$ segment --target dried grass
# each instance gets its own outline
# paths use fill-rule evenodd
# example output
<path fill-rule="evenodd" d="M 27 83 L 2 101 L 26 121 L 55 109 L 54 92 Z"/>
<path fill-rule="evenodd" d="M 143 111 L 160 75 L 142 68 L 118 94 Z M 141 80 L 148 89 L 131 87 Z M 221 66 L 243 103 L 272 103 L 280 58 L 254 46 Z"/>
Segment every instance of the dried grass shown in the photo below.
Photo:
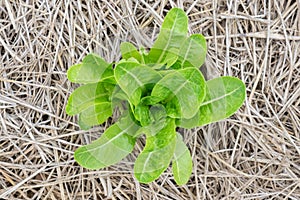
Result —
<path fill-rule="evenodd" d="M 215 0 L 155 1 L 151 0 L 119 1 L 108 0 L 96 1 L 18 1 L 0 0 L 0 179 L 0 198 L 5 199 L 300 199 L 300 40 L 300 1 L 255 0 L 251 1 Z M 153 43 L 162 21 L 163 17 L 170 8 L 175 6 L 184 8 L 190 19 L 189 33 L 203 33 L 208 39 L 208 54 L 205 68 L 207 78 L 223 75 L 232 75 L 240 78 L 247 84 L 247 99 L 243 107 L 230 119 L 193 130 L 185 131 L 185 139 L 193 155 L 194 169 L 192 177 L 186 186 L 179 187 L 175 185 L 169 168 L 157 181 L 148 185 L 140 184 L 134 179 L 132 171 L 133 162 L 142 145 L 136 148 L 135 153 L 120 163 L 104 170 L 91 171 L 80 168 L 73 158 L 73 152 L 78 146 L 88 143 L 98 137 L 107 126 L 96 127 L 89 131 L 80 131 L 76 123 L 76 118 L 66 115 L 64 110 L 68 96 L 77 85 L 70 84 L 66 78 L 66 72 L 69 66 L 80 61 L 89 52 L 96 52 L 109 61 L 120 59 L 119 47 L 120 41 L 130 41 L 139 46 L 149 47 Z"/>

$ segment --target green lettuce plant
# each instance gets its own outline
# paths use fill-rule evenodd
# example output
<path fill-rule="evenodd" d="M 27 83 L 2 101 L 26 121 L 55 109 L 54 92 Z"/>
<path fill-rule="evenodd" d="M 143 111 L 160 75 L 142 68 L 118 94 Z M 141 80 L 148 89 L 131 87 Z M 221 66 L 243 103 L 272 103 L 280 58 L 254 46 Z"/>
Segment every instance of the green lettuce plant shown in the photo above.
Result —
<path fill-rule="evenodd" d="M 135 161 L 134 174 L 138 181 L 145 183 L 151 182 L 158 178 L 172 163 L 172 169 L 176 183 L 180 185 L 187 183 L 192 172 L 192 157 L 180 134 L 176 132 L 176 127 L 189 128 L 201 126 L 227 118 L 237 111 L 243 103 L 245 98 L 245 85 L 239 78 L 225 76 L 206 81 L 199 68 L 204 63 L 207 49 L 205 38 L 200 34 L 187 35 L 188 31 L 188 19 L 184 11 L 178 8 L 172 8 L 166 16 L 159 34 L 152 48 L 147 52 L 143 49 L 138 50 L 131 43 L 125 42 L 120 45 L 122 59 L 117 63 L 108 63 L 102 58 L 95 54 L 88 54 L 81 63 L 72 66 L 67 72 L 68 78 L 71 82 L 83 84 L 70 95 L 65 111 L 70 115 L 79 114 L 79 124 L 81 128 L 86 130 L 93 126 L 104 123 L 115 112 L 120 114 L 115 123 L 105 130 L 101 137 L 90 144 L 78 148 L 75 152 L 75 160 L 82 166 L 89 169 L 100 169 L 118 163 L 132 151 L 137 140 L 143 133 L 146 137 L 146 145 Z"/>

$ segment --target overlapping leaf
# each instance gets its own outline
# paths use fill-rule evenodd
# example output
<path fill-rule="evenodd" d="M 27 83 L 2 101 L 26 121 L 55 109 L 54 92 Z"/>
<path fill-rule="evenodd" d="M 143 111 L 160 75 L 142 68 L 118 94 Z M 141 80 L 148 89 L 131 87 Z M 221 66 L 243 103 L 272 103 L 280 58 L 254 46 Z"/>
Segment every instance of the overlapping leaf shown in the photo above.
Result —
<path fill-rule="evenodd" d="M 184 119 L 179 122 L 179 126 L 186 128 L 192 128 L 198 126 L 200 126 L 214 122 L 224 119 L 230 116 L 238 110 L 243 103 L 245 99 L 245 86 L 243 82 L 239 79 L 234 77 L 224 76 L 207 81 L 207 90 L 205 99 L 196 115 L 190 119 Z"/>
<path fill-rule="evenodd" d="M 191 67 L 195 67 L 198 68 L 203 65 L 203 64 L 205 60 L 207 48 L 206 45 L 206 41 L 202 34 L 193 34 L 184 41 L 181 47 L 178 55 L 178 59 L 180 62 L 181 68 Z"/>
<path fill-rule="evenodd" d="M 104 167 L 109 166 L 118 162 L 128 155 L 134 148 L 135 140 L 131 135 L 135 134 L 129 131 L 132 126 L 136 125 L 132 122 L 131 126 L 128 126 L 127 129 L 122 130 L 117 123 L 109 127 L 103 134 L 100 138 L 94 141 L 90 144 L 83 146 L 77 149 L 74 156 L 77 162 L 82 166 L 89 169 L 99 169 Z"/>
<path fill-rule="evenodd" d="M 130 60 L 121 62 L 116 66 L 115 71 L 115 78 L 118 84 L 122 90 L 126 93 L 128 97 L 130 102 L 134 105 L 138 105 L 142 96 L 143 92 L 147 91 L 147 85 L 152 85 L 156 83 L 161 79 L 161 75 L 157 72 L 151 68 L 145 65 L 143 65 L 139 63 L 134 60 Z"/>
<path fill-rule="evenodd" d="M 78 83 L 94 83 L 98 82 L 102 80 L 106 80 L 108 82 L 114 83 L 114 81 L 112 65 L 103 60 L 102 58 L 95 54 L 91 53 L 84 57 L 83 62 L 72 66 L 71 66 L 67 73 L 68 78 L 71 82 Z"/>
<path fill-rule="evenodd" d="M 176 109 L 182 118 L 192 118 L 197 112 L 205 96 L 205 80 L 203 76 L 199 70 L 195 68 L 186 68 L 184 69 L 178 70 L 168 74 L 159 81 L 154 87 L 151 94 L 153 96 L 160 97 L 164 102 L 172 104 L 172 107 L 177 107 Z"/>
<path fill-rule="evenodd" d="M 134 167 L 134 175 L 140 182 L 144 183 L 148 183 L 153 181 L 158 178 L 161 174 L 169 165 L 175 151 L 176 139 L 175 123 L 173 119 L 168 119 L 167 125 L 155 135 L 147 137 L 146 143 L 145 147 L 136 160 Z"/>
<path fill-rule="evenodd" d="M 91 106 L 85 110 L 81 112 L 79 116 L 81 124 L 83 124 L 86 126 L 92 126 L 101 124 L 107 120 L 111 115 L 112 117 L 112 107 L 111 102 L 107 101 L 108 102 L 97 102 L 93 105 L 95 106 Z"/>
<path fill-rule="evenodd" d="M 146 126 L 150 124 L 151 123 L 150 114 L 149 106 L 141 104 L 138 104 L 135 108 L 134 115 L 136 119 L 140 122 L 142 126 Z"/>
<path fill-rule="evenodd" d="M 166 63 L 165 60 L 169 51 L 170 52 L 176 54 L 177 54 L 178 50 L 179 50 L 182 43 L 185 39 L 187 35 L 188 27 L 187 28 L 188 23 L 188 19 L 185 13 L 182 9 L 177 8 L 173 8 L 166 16 L 163 23 L 159 34 L 155 42 L 150 51 L 148 56 L 150 60 L 150 62 L 155 63 Z"/>
<path fill-rule="evenodd" d="M 142 126 L 136 136 L 137 136 L 143 133 L 147 135 L 148 136 L 153 136 L 157 134 L 159 132 L 166 126 L 168 122 L 167 117 L 167 113 L 166 109 L 163 105 L 159 104 L 155 104 L 157 105 L 145 106 L 143 106 L 144 111 L 143 112 L 145 113 L 135 113 L 138 115 L 137 118 L 137 119 L 142 118 L 139 120 Z"/>
<path fill-rule="evenodd" d="M 110 87 L 108 83 L 99 82 L 97 83 L 87 84 L 80 87 L 75 90 L 71 95 L 68 100 L 68 105 L 67 103 L 66 110 L 67 114 L 71 115 L 80 114 L 80 122 L 83 128 L 85 129 L 91 126 L 103 123 L 106 119 L 112 115 L 112 110 L 111 103 L 109 99 L 111 91 L 107 91 L 106 87 Z"/>
<path fill-rule="evenodd" d="M 121 42 L 120 48 L 123 60 L 124 59 L 135 58 L 137 61 L 141 63 L 142 59 L 142 56 L 141 55 L 137 50 L 134 45 L 128 42 L 123 42 L 122 44 Z"/>
<path fill-rule="evenodd" d="M 118 125 L 121 130 L 127 130 L 127 133 L 131 136 L 135 138 L 136 134 L 142 127 L 140 126 L 130 110 L 124 110 L 123 114 L 118 120 Z"/>
<path fill-rule="evenodd" d="M 160 102 L 161 98 L 160 97 L 150 96 L 146 96 L 141 99 L 141 104 L 146 105 L 154 105 Z"/>

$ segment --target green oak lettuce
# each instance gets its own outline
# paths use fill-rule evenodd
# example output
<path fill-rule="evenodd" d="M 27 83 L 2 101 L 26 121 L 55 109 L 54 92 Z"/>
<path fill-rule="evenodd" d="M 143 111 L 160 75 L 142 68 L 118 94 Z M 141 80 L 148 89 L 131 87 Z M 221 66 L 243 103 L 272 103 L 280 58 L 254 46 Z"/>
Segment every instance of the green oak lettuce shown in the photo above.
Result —
<path fill-rule="evenodd" d="M 66 107 L 66 113 L 70 115 L 79 115 L 79 128 L 86 130 L 94 126 L 104 124 L 115 112 L 117 117 L 111 118 L 112 124 L 104 132 L 99 139 L 78 148 L 74 155 L 76 161 L 82 166 L 88 169 L 101 169 L 119 162 L 132 152 L 136 142 L 144 134 L 147 142 L 137 158 L 134 167 L 134 174 L 137 180 L 143 183 L 149 183 L 156 180 L 171 164 L 175 182 L 179 185 L 183 185 L 187 183 L 192 173 L 193 164 L 191 154 L 183 139 L 182 135 L 176 132 L 176 127 L 187 128 L 193 128 L 222 120 L 234 114 L 241 106 L 245 99 L 245 85 L 239 78 L 225 76 L 206 81 L 199 69 L 205 60 L 207 48 L 204 36 L 200 34 L 188 35 L 188 18 L 183 10 L 175 7 L 169 11 L 165 18 L 158 36 L 149 52 L 142 48 L 138 49 L 132 44 L 128 42 L 123 42 L 120 47 L 122 58 L 119 62 L 109 63 L 97 55 L 92 53 L 83 58 L 82 62 L 69 68 L 67 75 L 70 82 L 82 84 L 79 88 L 75 89 L 69 98 Z"/>

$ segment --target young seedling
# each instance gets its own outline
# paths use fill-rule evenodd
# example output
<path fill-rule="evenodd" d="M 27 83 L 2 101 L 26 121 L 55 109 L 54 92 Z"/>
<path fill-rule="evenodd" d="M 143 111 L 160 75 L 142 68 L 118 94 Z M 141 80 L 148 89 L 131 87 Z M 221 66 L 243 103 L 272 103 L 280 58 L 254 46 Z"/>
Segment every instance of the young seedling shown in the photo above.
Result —
<path fill-rule="evenodd" d="M 187 35 L 188 31 L 188 19 L 184 11 L 178 8 L 172 8 L 166 16 L 156 41 L 148 53 L 144 51 L 138 51 L 131 43 L 125 42 L 121 44 L 122 59 L 114 64 L 108 63 L 102 58 L 95 54 L 90 54 L 85 57 L 82 62 L 71 67 L 68 71 L 68 78 L 71 82 L 83 84 L 73 92 L 69 98 L 65 111 L 70 115 L 79 114 L 79 124 L 82 129 L 88 129 L 93 126 L 101 124 L 107 120 L 117 109 L 121 114 L 117 121 L 104 132 L 99 139 L 77 149 L 74 156 L 76 161 L 82 166 L 89 169 L 100 169 L 117 163 L 129 154 L 133 150 L 136 140 L 144 133 L 146 137 L 146 145 L 135 161 L 134 174 L 138 181 L 145 183 L 149 183 L 155 180 L 168 168 L 171 162 L 175 181 L 179 185 L 186 184 L 192 172 L 192 159 L 190 153 L 183 140 L 181 134 L 176 132 L 176 127 L 189 128 L 201 126 L 227 118 L 237 111 L 243 103 L 245 98 L 245 85 L 239 78 L 225 76 L 206 81 L 199 69 L 204 62 L 207 50 L 205 38 L 200 34 Z"/>

